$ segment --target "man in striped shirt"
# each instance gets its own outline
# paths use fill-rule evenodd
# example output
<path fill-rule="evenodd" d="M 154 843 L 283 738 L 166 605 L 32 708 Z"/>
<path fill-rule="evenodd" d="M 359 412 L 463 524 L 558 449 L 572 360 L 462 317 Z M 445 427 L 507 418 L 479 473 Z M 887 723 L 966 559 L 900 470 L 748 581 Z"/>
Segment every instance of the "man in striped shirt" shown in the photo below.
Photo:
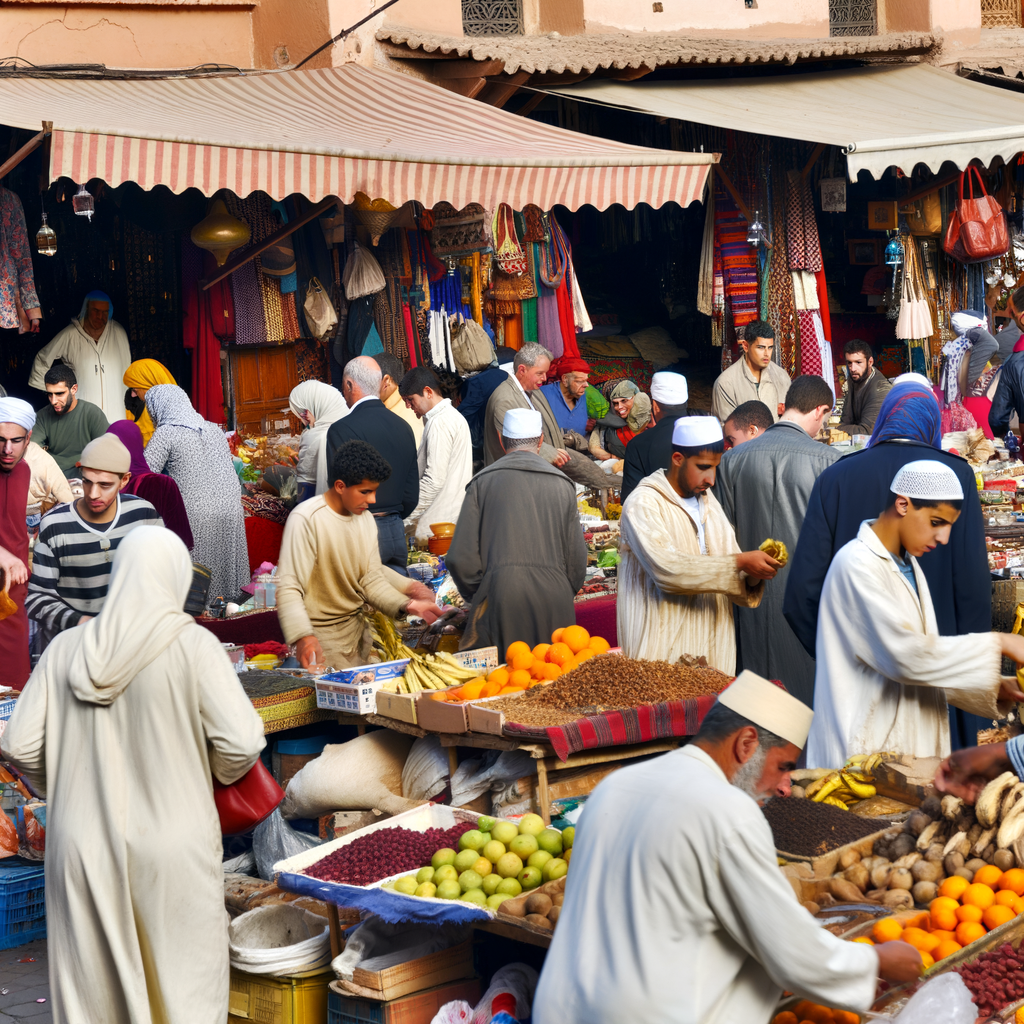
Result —
<path fill-rule="evenodd" d="M 114 553 L 123 537 L 138 525 L 164 525 L 153 505 L 137 496 L 120 494 L 130 479 L 130 453 L 116 435 L 107 433 L 90 442 L 83 451 L 80 463 L 84 497 L 70 503 L 60 504 L 43 516 L 35 549 L 26 605 L 29 616 L 40 624 L 44 649 L 57 633 L 86 621 L 98 613 L 106 597 Z"/>

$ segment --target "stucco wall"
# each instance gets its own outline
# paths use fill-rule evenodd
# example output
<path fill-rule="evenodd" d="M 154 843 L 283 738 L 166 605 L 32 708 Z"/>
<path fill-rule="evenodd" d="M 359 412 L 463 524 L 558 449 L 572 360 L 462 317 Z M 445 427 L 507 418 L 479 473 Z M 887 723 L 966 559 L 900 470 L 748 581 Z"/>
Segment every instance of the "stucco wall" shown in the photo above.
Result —
<path fill-rule="evenodd" d="M 255 66 L 263 68 L 279 68 L 293 66 L 301 61 L 332 36 L 326 0 L 260 0 L 259 6 L 252 11 L 252 42 Z M 331 66 L 331 48 L 304 65 L 304 69 Z"/>
<path fill-rule="evenodd" d="M 699 32 L 718 33 L 744 37 L 819 37 L 828 35 L 828 0 L 755 0 L 756 7 L 747 8 L 743 0 L 666 0 L 656 4 L 649 0 L 582 0 L 587 32 L 602 32 L 613 30 L 644 31 L 671 31 L 687 29 Z"/>

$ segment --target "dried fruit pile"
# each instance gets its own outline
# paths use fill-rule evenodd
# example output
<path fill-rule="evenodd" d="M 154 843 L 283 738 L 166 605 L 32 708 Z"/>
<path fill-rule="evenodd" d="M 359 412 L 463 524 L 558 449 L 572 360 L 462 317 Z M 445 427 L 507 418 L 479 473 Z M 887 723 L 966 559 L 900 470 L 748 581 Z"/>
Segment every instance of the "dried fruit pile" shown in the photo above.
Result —
<path fill-rule="evenodd" d="M 816 857 L 878 831 L 877 822 L 823 803 L 815 803 L 807 799 L 775 798 L 765 806 L 764 813 L 771 827 L 776 848 L 781 851 L 799 856 Z"/>
<path fill-rule="evenodd" d="M 986 1017 L 995 1014 L 1002 1008 L 1024 997 L 1024 952 L 1016 951 L 1007 943 L 992 951 L 981 954 L 974 962 L 956 969 L 971 992 L 978 1009 L 979 1017 Z"/>
<path fill-rule="evenodd" d="M 360 886 L 367 885 L 402 871 L 414 869 L 428 861 L 438 848 L 457 846 L 462 835 L 476 827 L 471 822 L 463 822 L 446 830 L 434 828 L 419 832 L 399 827 L 381 829 L 341 847 L 306 869 L 304 873 L 312 877 L 327 881 Z"/>

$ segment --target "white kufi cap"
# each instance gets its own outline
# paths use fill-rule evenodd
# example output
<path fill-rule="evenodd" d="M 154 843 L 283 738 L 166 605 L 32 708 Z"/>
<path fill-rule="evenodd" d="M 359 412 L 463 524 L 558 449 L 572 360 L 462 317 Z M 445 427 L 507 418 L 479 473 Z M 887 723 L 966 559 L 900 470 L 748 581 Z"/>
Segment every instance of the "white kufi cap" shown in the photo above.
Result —
<path fill-rule="evenodd" d="M 921 386 L 930 394 L 933 390 L 933 386 L 929 380 L 922 374 L 914 372 L 900 374 L 892 382 L 893 387 L 908 384 L 916 384 Z"/>
<path fill-rule="evenodd" d="M 895 494 L 911 499 L 936 501 L 963 500 L 964 495 L 962 486 L 954 471 L 948 466 L 935 460 L 918 460 L 906 464 L 898 471 L 892 482 L 890 489 Z"/>
<path fill-rule="evenodd" d="M 36 413 L 32 406 L 24 400 L 12 397 L 2 397 L 0 401 L 0 422 L 10 422 L 15 423 L 27 430 L 31 430 L 34 426 L 36 421 Z"/>
<path fill-rule="evenodd" d="M 718 702 L 751 722 L 800 748 L 804 747 L 814 715 L 813 710 L 785 690 L 749 670 L 744 670 L 718 697 Z"/>
<path fill-rule="evenodd" d="M 688 400 L 688 390 L 686 378 L 681 374 L 665 371 L 654 373 L 651 383 L 650 397 L 661 405 L 676 406 L 685 404 Z"/>
<path fill-rule="evenodd" d="M 541 413 L 533 409 L 511 408 L 505 414 L 502 427 L 502 435 L 511 439 L 528 439 L 541 437 L 543 433 Z"/>
<path fill-rule="evenodd" d="M 725 440 L 721 424 L 716 416 L 688 416 L 676 419 L 673 431 L 672 444 L 679 447 L 697 448 L 703 445 L 711 445 Z"/>

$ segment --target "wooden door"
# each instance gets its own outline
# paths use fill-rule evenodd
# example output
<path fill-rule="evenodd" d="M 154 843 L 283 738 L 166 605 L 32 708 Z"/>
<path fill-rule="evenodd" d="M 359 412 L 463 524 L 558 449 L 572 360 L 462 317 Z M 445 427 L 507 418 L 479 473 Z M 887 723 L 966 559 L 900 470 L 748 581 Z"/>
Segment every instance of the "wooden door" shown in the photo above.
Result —
<path fill-rule="evenodd" d="M 276 425 L 274 432 L 297 432 L 294 417 L 290 416 L 288 401 L 291 390 L 299 383 L 294 344 L 284 344 L 279 346 L 232 347 L 229 351 L 235 428 L 242 433 L 259 435 L 264 432 L 265 419 Z"/>

